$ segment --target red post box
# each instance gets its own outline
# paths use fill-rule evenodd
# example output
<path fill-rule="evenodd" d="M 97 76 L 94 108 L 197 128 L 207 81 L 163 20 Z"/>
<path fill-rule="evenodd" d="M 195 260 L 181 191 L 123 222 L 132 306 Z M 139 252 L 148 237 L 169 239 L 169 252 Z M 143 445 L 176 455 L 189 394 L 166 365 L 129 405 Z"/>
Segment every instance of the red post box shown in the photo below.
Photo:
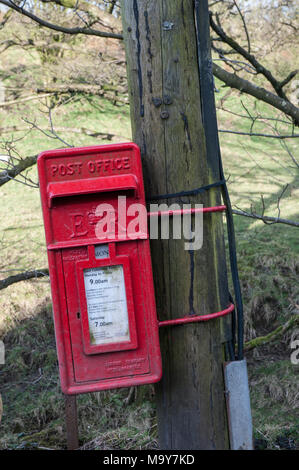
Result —
<path fill-rule="evenodd" d="M 148 234 L 141 222 L 135 231 L 127 230 L 134 219 L 137 207 L 144 209 L 146 222 L 145 201 L 140 152 L 134 143 L 57 150 L 43 152 L 37 159 L 51 283 L 56 341 L 62 390 L 68 395 L 157 382 L 161 377 L 161 361 Z"/>

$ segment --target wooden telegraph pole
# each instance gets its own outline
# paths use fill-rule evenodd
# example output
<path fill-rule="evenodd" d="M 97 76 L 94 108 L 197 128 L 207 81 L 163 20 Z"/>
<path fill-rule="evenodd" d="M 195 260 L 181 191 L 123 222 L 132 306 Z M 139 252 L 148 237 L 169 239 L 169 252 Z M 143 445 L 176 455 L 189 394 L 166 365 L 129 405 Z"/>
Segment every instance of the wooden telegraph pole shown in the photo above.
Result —
<path fill-rule="evenodd" d="M 194 9 L 195 0 L 122 0 L 122 13 L 130 96 L 133 139 L 141 148 L 147 197 L 176 193 L 208 185 L 220 179 L 218 159 L 207 157 L 206 135 L 201 108 L 201 87 L 198 64 L 197 33 Z M 229 323 L 231 318 L 178 326 L 164 327 L 160 332 L 163 367 L 163 379 L 157 386 L 157 406 L 160 449 L 225 449 L 229 448 L 222 365 L 224 360 L 224 342 L 231 340 Z M 157 309 L 160 320 L 180 318 L 189 314 L 206 314 L 225 309 L 229 304 L 222 217 L 220 213 L 204 215 L 204 236 L 202 249 L 195 251 L 185 251 L 184 240 L 159 240 L 151 242 Z M 215 187 L 201 194 L 158 201 L 168 203 L 202 203 L 206 206 L 214 206 L 220 203 L 220 189 Z"/>

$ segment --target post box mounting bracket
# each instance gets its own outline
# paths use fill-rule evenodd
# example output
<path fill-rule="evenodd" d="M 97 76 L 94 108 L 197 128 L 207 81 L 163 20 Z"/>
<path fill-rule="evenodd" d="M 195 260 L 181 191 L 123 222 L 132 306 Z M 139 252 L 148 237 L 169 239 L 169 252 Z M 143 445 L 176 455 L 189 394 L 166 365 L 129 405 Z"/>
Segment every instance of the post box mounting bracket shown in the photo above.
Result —
<path fill-rule="evenodd" d="M 225 316 L 234 311 L 235 307 L 233 303 L 231 303 L 226 309 L 216 312 L 210 314 L 200 315 L 191 315 L 181 318 L 162 321 L 158 321 L 158 325 L 159 327 L 179 325 L 190 323 L 200 322 L 207 321 L 217 318 Z M 227 209 L 225 205 L 219 205 L 221 206 L 207 207 L 203 208 L 185 209 L 171 210 L 152 212 L 148 212 L 148 217 L 157 217 L 182 215 L 187 214 L 206 213 L 223 212 Z"/>

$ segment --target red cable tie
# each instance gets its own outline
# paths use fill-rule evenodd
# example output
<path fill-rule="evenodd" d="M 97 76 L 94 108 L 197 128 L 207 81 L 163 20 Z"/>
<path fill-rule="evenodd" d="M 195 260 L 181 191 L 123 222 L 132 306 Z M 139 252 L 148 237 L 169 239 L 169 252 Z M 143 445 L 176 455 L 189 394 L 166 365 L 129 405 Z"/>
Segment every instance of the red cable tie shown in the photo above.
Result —
<path fill-rule="evenodd" d="M 153 212 L 148 212 L 148 217 L 159 216 L 157 217 L 167 216 L 165 215 L 173 216 L 187 214 L 205 213 L 218 212 L 222 212 L 226 210 L 226 206 L 225 205 L 221 205 L 221 206 L 208 207 L 202 208 L 181 209 L 175 210 L 159 211 Z"/>
<path fill-rule="evenodd" d="M 158 327 L 177 325 L 189 323 L 207 321 L 216 318 L 222 317 L 232 312 L 235 308 L 234 304 L 231 303 L 228 308 L 224 310 L 210 314 L 202 315 L 190 316 L 182 318 L 170 320 L 162 321 L 158 321 Z"/>

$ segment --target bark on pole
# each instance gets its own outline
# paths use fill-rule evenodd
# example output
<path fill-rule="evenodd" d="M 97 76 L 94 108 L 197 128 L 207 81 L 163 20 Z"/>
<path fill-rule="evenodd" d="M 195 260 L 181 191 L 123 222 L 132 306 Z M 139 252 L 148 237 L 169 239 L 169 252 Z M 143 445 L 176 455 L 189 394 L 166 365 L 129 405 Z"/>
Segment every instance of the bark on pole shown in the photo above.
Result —
<path fill-rule="evenodd" d="M 194 0 L 122 0 L 122 13 L 130 97 L 133 139 L 141 148 L 147 198 L 154 195 L 174 193 L 204 186 L 220 179 L 216 161 L 208 161 L 200 103 L 200 89 L 194 9 Z M 163 363 L 163 380 L 156 386 L 159 439 L 160 449 L 227 449 L 229 445 L 222 366 L 224 359 L 224 342 L 230 339 L 229 319 L 162 328 L 160 334 Z M 223 232 L 223 219 L 221 214 L 204 214 L 204 239 L 202 249 L 195 251 L 185 251 L 184 240 L 151 240 L 152 257 L 158 315 L 161 320 L 182 317 L 189 314 L 207 314 L 226 308 L 229 302 Z M 218 205 L 220 198 L 219 189 L 213 188 L 202 195 L 162 201 L 166 203 L 202 203 L 206 206 Z"/>

